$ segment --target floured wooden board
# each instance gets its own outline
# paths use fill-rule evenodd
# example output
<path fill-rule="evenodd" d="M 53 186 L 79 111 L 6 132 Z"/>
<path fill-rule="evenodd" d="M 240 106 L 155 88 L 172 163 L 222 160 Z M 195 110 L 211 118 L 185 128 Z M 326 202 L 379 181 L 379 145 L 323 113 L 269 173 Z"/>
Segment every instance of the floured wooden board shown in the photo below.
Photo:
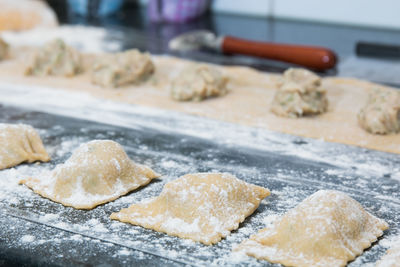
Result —
<path fill-rule="evenodd" d="M 270 112 L 271 101 L 275 91 L 278 75 L 259 72 L 250 68 L 240 67 L 221 67 L 222 71 L 231 78 L 228 86 L 230 91 L 226 96 L 207 100 L 199 103 L 185 102 L 176 102 L 170 98 L 168 89 L 171 78 L 176 77 L 189 61 L 165 56 L 153 56 L 156 66 L 156 73 L 151 79 L 141 86 L 132 86 L 115 89 L 106 89 L 91 84 L 88 73 L 70 79 L 50 77 L 42 78 L 23 76 L 23 61 L 29 49 L 13 51 L 14 60 L 0 62 L 0 81 L 26 85 L 36 85 L 65 90 L 85 92 L 97 97 L 114 101 L 172 110 L 245 125 L 259 127 L 279 132 L 320 139 L 327 141 L 353 145 L 394 153 L 400 153 L 400 134 L 383 136 L 369 134 L 358 126 L 357 113 L 366 102 L 369 91 L 374 88 L 383 86 L 353 79 L 337 78 L 323 78 L 323 85 L 328 91 L 327 95 L 329 102 L 328 112 L 319 116 L 295 119 L 278 117 Z M 85 60 L 88 67 L 94 55 L 87 55 Z"/>
<path fill-rule="evenodd" d="M 159 111 L 101 102 L 78 102 L 83 99 L 70 99 L 64 94 L 47 94 L 49 105 L 37 102 L 34 95 L 25 92 L 26 99 L 30 100 L 29 110 L 8 106 L 0 106 L 0 122 L 15 123 L 29 123 L 37 129 L 51 157 L 52 162 L 33 165 L 24 164 L 0 172 L 0 258 L 15 256 L 21 260 L 66 266 L 77 265 L 105 265 L 212 266 L 273 266 L 267 262 L 231 252 L 233 247 L 261 229 L 267 227 L 280 216 L 320 189 L 340 190 L 358 201 L 370 213 L 385 220 L 390 227 L 379 240 L 347 266 L 371 266 L 384 255 L 400 232 L 400 156 L 388 153 L 271 132 L 261 129 L 248 127 L 165 111 Z M 228 172 L 249 183 L 269 188 L 272 194 L 260 203 L 260 207 L 226 238 L 211 247 L 128 224 L 110 220 L 109 215 L 140 201 L 159 195 L 164 185 L 182 175 L 197 172 Z M 111 139 L 121 144 L 131 159 L 138 163 L 147 165 L 164 176 L 160 180 L 156 179 L 143 188 L 90 211 L 76 210 L 40 197 L 24 186 L 18 185 L 20 179 L 50 170 L 70 157 L 72 151 L 79 145 L 93 139 Z M 50 114 L 63 111 L 72 116 L 82 115 L 93 120 L 84 120 Z M 72 102 L 74 106 L 70 111 L 61 103 Z M 49 114 L 31 110 L 46 110 Z M 12 100 L 5 94 L 3 100 Z M 58 97 L 59 105 L 53 104 Z"/>

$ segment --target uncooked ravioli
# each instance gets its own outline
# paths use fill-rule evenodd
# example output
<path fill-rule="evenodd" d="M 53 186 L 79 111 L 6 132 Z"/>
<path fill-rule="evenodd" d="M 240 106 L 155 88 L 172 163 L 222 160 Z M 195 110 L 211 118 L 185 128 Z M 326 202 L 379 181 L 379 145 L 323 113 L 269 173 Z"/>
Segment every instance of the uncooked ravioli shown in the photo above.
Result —
<path fill-rule="evenodd" d="M 56 202 L 79 209 L 91 209 L 99 205 L 115 199 L 139 187 L 149 183 L 152 179 L 160 176 L 149 168 L 143 165 L 135 163 L 129 159 L 122 146 L 115 142 L 110 140 L 94 140 L 80 146 L 65 163 L 57 166 L 54 170 L 49 173 L 45 173 L 38 177 L 29 178 L 20 182 L 28 186 L 35 192 Z"/>
<path fill-rule="evenodd" d="M 256 210 L 262 200 L 270 194 L 268 189 L 247 183 L 238 179 L 232 175 L 225 173 L 198 173 L 194 174 L 188 174 L 166 184 L 158 197 L 149 200 L 138 204 L 134 204 L 129 207 L 111 215 L 111 219 L 114 219 L 151 229 L 171 235 L 194 240 L 209 245 L 219 242 L 222 238 L 228 236 L 231 231 L 238 228 L 240 223 L 248 216 Z"/>
<path fill-rule="evenodd" d="M 387 223 L 365 211 L 358 202 L 342 192 L 330 190 L 320 190 L 306 199 L 278 220 L 271 229 L 265 228 L 240 244 L 235 250 L 242 251 L 251 256 L 288 266 L 344 266 L 350 261 L 362 253 L 364 249 L 369 247 L 388 227 Z"/>
<path fill-rule="evenodd" d="M 3 169 L 15 166 L 23 162 L 32 162 L 39 161 L 46 162 L 50 160 L 50 159 L 44 147 L 39 135 L 32 126 L 21 124 L 6 124 L 0 123 L 0 170 Z"/>

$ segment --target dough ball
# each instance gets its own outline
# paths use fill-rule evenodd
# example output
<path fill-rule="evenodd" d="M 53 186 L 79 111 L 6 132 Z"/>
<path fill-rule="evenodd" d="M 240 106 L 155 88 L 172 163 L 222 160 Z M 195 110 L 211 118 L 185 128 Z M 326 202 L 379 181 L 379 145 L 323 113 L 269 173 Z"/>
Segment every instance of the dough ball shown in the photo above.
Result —
<path fill-rule="evenodd" d="M 37 50 L 33 55 L 25 70 L 25 74 L 28 75 L 43 76 L 47 75 L 62 76 L 71 77 L 77 74 L 83 70 L 82 61 L 80 53 L 73 48 L 65 44 L 63 40 L 59 39 L 54 40 L 49 42 L 42 47 Z"/>
<path fill-rule="evenodd" d="M 294 118 L 309 115 L 316 115 L 327 111 L 328 106 L 328 102 L 325 89 L 321 87 L 321 78 L 312 72 L 305 69 L 292 68 L 284 71 L 282 83 L 278 84 L 278 89 L 272 101 L 271 111 L 277 115 L 285 117 L 290 117 Z"/>
<path fill-rule="evenodd" d="M 29 125 L 21 124 L 6 124 L 0 123 L 0 170 L 3 169 L 15 166 L 23 162 L 32 162 L 39 161 L 46 162 L 50 160 L 50 159 L 43 145 L 41 138 L 34 128 Z"/>
<path fill-rule="evenodd" d="M 197 173 L 195 174 L 188 174 L 166 184 L 158 197 L 133 205 L 117 213 L 113 213 L 110 218 L 141 226 L 171 235 L 194 240 L 209 245 L 219 242 L 224 237 L 228 236 L 232 230 L 237 229 L 239 225 L 244 219 L 255 211 L 262 200 L 270 194 L 268 189 L 244 182 L 227 173 Z"/>
<path fill-rule="evenodd" d="M 6 58 L 8 51 L 8 45 L 4 40 L 0 38 L 0 60 L 2 60 Z"/>
<path fill-rule="evenodd" d="M 307 198 L 276 221 L 273 227 L 263 229 L 240 244 L 236 249 L 259 259 L 264 259 L 274 263 L 280 263 L 286 266 L 344 266 L 359 255 L 382 235 L 384 230 L 388 229 L 388 223 L 370 214 L 355 200 L 341 192 L 332 190 L 320 190 Z"/>
<path fill-rule="evenodd" d="M 120 53 L 103 55 L 97 57 L 92 70 L 92 76 L 91 74 L 92 83 L 105 87 L 117 87 L 140 82 L 146 79 L 155 71 L 155 67 L 151 59 L 151 56 L 147 53 L 142 53 L 135 49 Z"/>
<path fill-rule="evenodd" d="M 49 173 L 45 173 L 37 178 L 29 178 L 19 182 L 26 185 L 39 194 L 56 202 L 79 209 L 91 209 L 99 205 L 115 199 L 139 187 L 147 184 L 154 178 L 160 176 L 148 167 L 131 161 L 122 147 L 116 142 L 109 140 L 95 140 L 80 146 L 64 164 L 57 165 L 55 169 Z"/>
<path fill-rule="evenodd" d="M 360 126 L 367 131 L 374 134 L 385 134 L 396 133 L 400 131 L 400 92 L 390 89 L 374 89 L 369 95 L 368 100 L 365 106 L 359 111 L 358 116 L 358 121 Z"/>
<path fill-rule="evenodd" d="M 215 96 L 220 96 L 225 95 L 228 91 L 226 86 L 228 79 L 215 67 L 209 65 L 201 64 L 196 64 L 188 67 L 180 73 L 178 77 L 172 81 L 170 88 L 171 97 L 176 100 L 181 101 L 200 101 L 207 98 Z"/>

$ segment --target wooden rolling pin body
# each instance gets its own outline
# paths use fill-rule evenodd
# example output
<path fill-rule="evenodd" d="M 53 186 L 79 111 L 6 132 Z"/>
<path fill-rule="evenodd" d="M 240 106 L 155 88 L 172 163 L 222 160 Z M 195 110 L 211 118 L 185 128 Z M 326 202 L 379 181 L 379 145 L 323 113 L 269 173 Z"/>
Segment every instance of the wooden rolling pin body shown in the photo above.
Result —
<path fill-rule="evenodd" d="M 228 36 L 225 36 L 222 42 L 222 52 L 230 54 L 242 54 L 259 57 L 282 61 L 299 65 L 321 71 L 333 68 L 336 64 L 336 56 L 334 52 L 328 49 L 321 47 L 294 45 L 250 41 Z"/>

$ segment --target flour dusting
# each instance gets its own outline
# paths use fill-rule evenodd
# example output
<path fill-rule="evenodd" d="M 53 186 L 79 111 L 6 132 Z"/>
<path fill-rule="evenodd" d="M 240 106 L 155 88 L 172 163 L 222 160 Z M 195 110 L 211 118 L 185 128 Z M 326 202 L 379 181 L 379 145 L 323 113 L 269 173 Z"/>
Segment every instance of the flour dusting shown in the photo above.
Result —
<path fill-rule="evenodd" d="M 399 163 L 400 159 L 397 155 L 270 132 L 262 129 L 247 127 L 155 109 L 126 105 L 95 99 L 87 95 L 64 93 L 38 88 L 34 90 L 21 86 L 1 84 L 2 103 L 60 115 L 52 115 L 0 106 L 2 114 L 0 122 L 9 123 L 21 122 L 33 125 L 38 131 L 53 161 L 47 163 L 35 164 L 23 164 L 0 171 L 0 232 L 5 234 L 6 246 L 20 248 L 30 248 L 36 251 L 48 251 L 55 264 L 61 258 L 57 255 L 78 255 L 85 260 L 87 250 L 96 255 L 113 255 L 116 264 L 133 264 L 133 259 L 161 261 L 167 265 L 237 265 L 265 266 L 265 262 L 256 260 L 243 254 L 232 253 L 232 248 L 274 221 L 312 194 L 321 189 L 332 189 L 342 191 L 361 203 L 365 210 L 386 221 L 390 226 L 381 239 L 349 265 L 354 267 L 372 264 L 384 255 L 393 242 L 392 238 L 400 234 L 400 215 L 393 212 L 400 209 Z M 211 172 L 228 172 L 249 183 L 269 188 L 272 194 L 261 202 L 257 210 L 240 224 L 239 228 L 213 246 L 206 246 L 188 239 L 181 239 L 137 226 L 110 220 L 109 215 L 129 206 L 160 195 L 165 184 L 186 173 Z M 43 173 L 52 171 L 56 165 L 64 163 L 79 146 L 94 139 L 111 139 L 121 144 L 131 159 L 138 163 L 147 165 L 159 173 L 164 174 L 162 178 L 113 201 L 88 211 L 75 210 L 41 197 L 26 187 L 18 184 L 18 180 L 39 176 Z M 20 240 L 25 234 L 36 237 L 32 242 L 25 243 Z M 124 250 L 130 251 L 133 255 L 125 256 Z M 182 194 L 182 199 L 187 199 L 189 195 Z"/>
<path fill-rule="evenodd" d="M 21 242 L 25 243 L 29 243 L 34 241 L 35 239 L 35 237 L 31 235 L 24 235 L 23 237 L 22 235 Z"/>
<path fill-rule="evenodd" d="M 156 198 L 146 200 L 138 204 L 134 204 L 128 208 L 112 214 L 110 218 L 119 220 L 152 229 L 172 235 L 190 239 L 206 244 L 213 244 L 219 241 L 220 239 L 229 235 L 231 231 L 237 229 L 240 223 L 258 206 L 262 199 L 266 197 L 270 194 L 269 190 L 261 187 L 246 183 L 227 173 L 197 173 L 186 175 L 166 184 L 160 195 Z"/>

